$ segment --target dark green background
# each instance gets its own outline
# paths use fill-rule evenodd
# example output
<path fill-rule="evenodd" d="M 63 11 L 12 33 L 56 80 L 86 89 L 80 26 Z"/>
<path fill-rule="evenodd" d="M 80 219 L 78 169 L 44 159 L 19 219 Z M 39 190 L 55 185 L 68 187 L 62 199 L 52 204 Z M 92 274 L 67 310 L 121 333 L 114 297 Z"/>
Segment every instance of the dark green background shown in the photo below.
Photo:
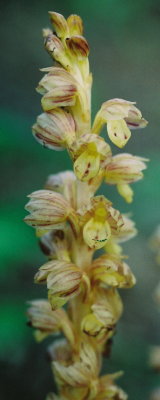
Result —
<path fill-rule="evenodd" d="M 113 200 L 115 206 L 123 212 L 131 211 L 139 229 L 138 237 L 125 245 L 125 251 L 130 257 L 129 262 L 137 277 L 137 285 L 134 289 L 122 292 L 125 305 L 124 315 L 118 327 L 111 358 L 105 362 L 105 372 L 123 369 L 126 373 L 119 383 L 129 394 L 130 400 L 149 399 L 150 392 L 158 383 L 159 377 L 149 369 L 147 358 L 149 344 L 160 344 L 160 325 L 159 312 L 153 301 L 152 292 L 160 276 L 159 270 L 148 247 L 148 238 L 159 222 L 160 170 L 159 158 L 160 154 L 160 60 L 159 40 L 160 36 L 160 2 L 155 0 L 62 0 L 56 1 L 20 0 L 8 1 L 1 1 L 2 19 L 0 27 L 2 44 L 1 51 L 1 147 L 1 216 L 0 221 L 1 273 L 1 313 L 0 344 L 2 377 L 0 395 L 1 400 L 44 400 L 46 393 L 53 389 L 52 377 L 46 355 L 46 344 L 35 344 L 30 330 L 26 325 L 25 302 L 34 298 L 45 296 L 46 292 L 40 287 L 33 285 L 33 277 L 38 267 L 45 260 L 38 248 L 33 230 L 23 223 L 26 195 L 34 190 L 42 188 L 47 175 L 70 168 L 71 164 L 65 152 L 53 152 L 43 148 L 33 140 L 31 133 L 31 127 L 40 111 L 40 97 L 34 89 L 41 77 L 39 68 L 51 65 L 51 61 L 43 48 L 41 29 L 49 25 L 47 10 L 57 11 L 67 16 L 71 13 L 80 14 L 84 20 L 85 34 L 91 46 L 91 68 L 94 75 L 93 98 L 93 112 L 96 112 L 103 101 L 111 98 L 118 97 L 137 102 L 138 106 L 149 121 L 149 126 L 144 130 L 134 131 L 125 151 L 150 158 L 150 162 L 143 181 L 135 184 L 135 202 L 128 207 L 113 189 L 102 187 L 103 192 Z"/>

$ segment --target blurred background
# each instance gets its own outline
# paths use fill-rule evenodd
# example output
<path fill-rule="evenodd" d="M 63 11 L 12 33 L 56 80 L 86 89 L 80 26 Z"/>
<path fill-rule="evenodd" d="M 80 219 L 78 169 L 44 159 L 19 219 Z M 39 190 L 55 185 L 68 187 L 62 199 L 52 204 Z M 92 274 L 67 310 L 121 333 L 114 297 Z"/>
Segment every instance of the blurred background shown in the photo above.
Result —
<path fill-rule="evenodd" d="M 98 109 L 103 101 L 116 97 L 122 98 L 136 102 L 149 124 L 145 130 L 132 131 L 132 137 L 125 148 L 126 152 L 146 157 L 150 159 L 144 180 L 134 185 L 135 193 L 134 203 L 128 206 L 119 196 L 114 189 L 103 187 L 101 191 L 113 200 L 114 206 L 124 212 L 131 212 L 139 231 L 139 236 L 125 245 L 125 253 L 129 254 L 129 263 L 137 277 L 137 286 L 130 291 L 121 291 L 125 305 L 124 314 L 118 327 L 110 360 L 105 360 L 104 371 L 114 372 L 122 369 L 125 373 L 118 384 L 128 392 L 130 400 L 149 399 L 151 390 L 158 385 L 159 377 L 148 366 L 148 353 L 150 344 L 160 344 L 160 313 L 153 300 L 153 291 L 160 276 L 160 271 L 148 246 L 148 239 L 160 221 L 159 209 L 160 185 L 160 54 L 159 46 L 160 28 L 160 0 L 63 0 L 46 1 L 30 0 L 1 0 L 2 20 L 0 25 L 2 45 L 1 60 L 1 127 L 0 146 L 2 166 L 1 183 L 1 214 L 0 219 L 1 275 L 0 352 L 1 374 L 2 378 L 0 390 L 0 400 L 9 400 L 12 393 L 12 400 L 44 400 L 47 393 L 54 389 L 50 367 L 46 355 L 47 341 L 41 344 L 35 344 L 31 329 L 27 327 L 25 313 L 27 300 L 40 298 L 46 295 L 44 289 L 33 284 L 33 277 L 38 268 L 45 260 L 38 247 L 33 230 L 23 223 L 26 194 L 42 188 L 48 174 L 71 168 L 71 164 L 65 152 L 60 153 L 45 149 L 33 140 L 31 129 L 37 115 L 41 113 L 40 97 L 34 90 L 42 75 L 38 69 L 53 64 L 43 47 L 41 28 L 49 26 L 48 10 L 57 11 L 67 16 L 72 13 L 80 14 L 84 21 L 85 33 L 91 47 L 90 62 L 94 77 L 93 92 L 93 114 Z"/>

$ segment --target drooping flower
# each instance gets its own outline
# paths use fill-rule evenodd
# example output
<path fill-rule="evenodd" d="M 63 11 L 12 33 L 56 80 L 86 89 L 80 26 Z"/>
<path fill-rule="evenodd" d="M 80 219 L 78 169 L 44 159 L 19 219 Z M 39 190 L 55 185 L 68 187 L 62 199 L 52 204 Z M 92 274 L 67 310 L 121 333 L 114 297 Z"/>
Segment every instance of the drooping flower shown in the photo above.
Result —
<path fill-rule="evenodd" d="M 132 102 L 121 99 L 116 98 L 105 102 L 102 104 L 101 108 L 97 114 L 93 126 L 92 130 L 94 133 L 98 133 L 106 122 L 107 126 L 108 135 L 111 141 L 116 145 L 121 148 L 125 146 L 129 139 L 131 135 L 130 129 L 142 128 L 147 125 L 147 120 L 143 119 L 140 111 L 134 106 L 135 102 Z"/>

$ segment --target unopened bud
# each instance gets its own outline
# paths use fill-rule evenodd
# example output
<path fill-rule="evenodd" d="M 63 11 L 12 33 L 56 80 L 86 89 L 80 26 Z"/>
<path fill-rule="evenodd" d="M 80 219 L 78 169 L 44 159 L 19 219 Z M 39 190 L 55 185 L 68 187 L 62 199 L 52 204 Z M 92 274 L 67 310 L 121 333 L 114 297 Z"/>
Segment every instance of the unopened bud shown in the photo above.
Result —
<path fill-rule="evenodd" d="M 82 19 L 77 15 L 74 14 L 70 15 L 67 19 L 67 21 L 70 33 L 70 36 L 77 35 L 82 35 L 83 31 L 83 24 Z"/>
<path fill-rule="evenodd" d="M 67 36 L 68 36 L 69 32 L 68 25 L 66 20 L 63 15 L 60 14 L 55 12 L 49 12 L 50 19 L 53 26 L 57 35 L 59 38 L 63 38 Z"/>
<path fill-rule="evenodd" d="M 66 39 L 66 44 L 71 53 L 72 54 L 77 57 L 88 57 L 89 53 L 89 46 L 87 40 L 82 36 L 80 36 L 76 35 Z"/>
<path fill-rule="evenodd" d="M 33 227 L 38 228 L 36 227 L 43 228 L 48 229 L 48 230 L 61 227 L 66 220 L 68 216 L 70 211 L 70 207 L 68 203 L 60 193 L 53 192 L 46 190 L 41 190 L 34 192 L 28 196 L 32 199 L 26 205 L 25 209 L 31 214 L 25 217 L 25 222 Z"/>
<path fill-rule="evenodd" d="M 50 112 L 41 114 L 37 119 L 37 121 L 32 128 L 32 132 L 35 138 L 39 143 L 48 148 L 56 150 L 61 150 L 66 147 L 70 145 L 75 139 L 75 125 L 74 120 L 70 113 L 68 113 L 58 107 Z"/>

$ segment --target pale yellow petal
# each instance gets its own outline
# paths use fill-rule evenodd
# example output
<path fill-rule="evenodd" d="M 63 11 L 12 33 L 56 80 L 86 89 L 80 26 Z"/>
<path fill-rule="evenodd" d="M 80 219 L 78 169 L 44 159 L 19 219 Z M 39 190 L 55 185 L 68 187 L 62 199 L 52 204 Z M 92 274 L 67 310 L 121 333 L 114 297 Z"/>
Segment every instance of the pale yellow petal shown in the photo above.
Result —
<path fill-rule="evenodd" d="M 107 127 L 108 135 L 110 139 L 114 144 L 120 148 L 124 147 L 128 141 L 131 135 L 131 133 L 126 123 L 123 119 L 119 120 L 111 120 L 107 121 Z"/>

